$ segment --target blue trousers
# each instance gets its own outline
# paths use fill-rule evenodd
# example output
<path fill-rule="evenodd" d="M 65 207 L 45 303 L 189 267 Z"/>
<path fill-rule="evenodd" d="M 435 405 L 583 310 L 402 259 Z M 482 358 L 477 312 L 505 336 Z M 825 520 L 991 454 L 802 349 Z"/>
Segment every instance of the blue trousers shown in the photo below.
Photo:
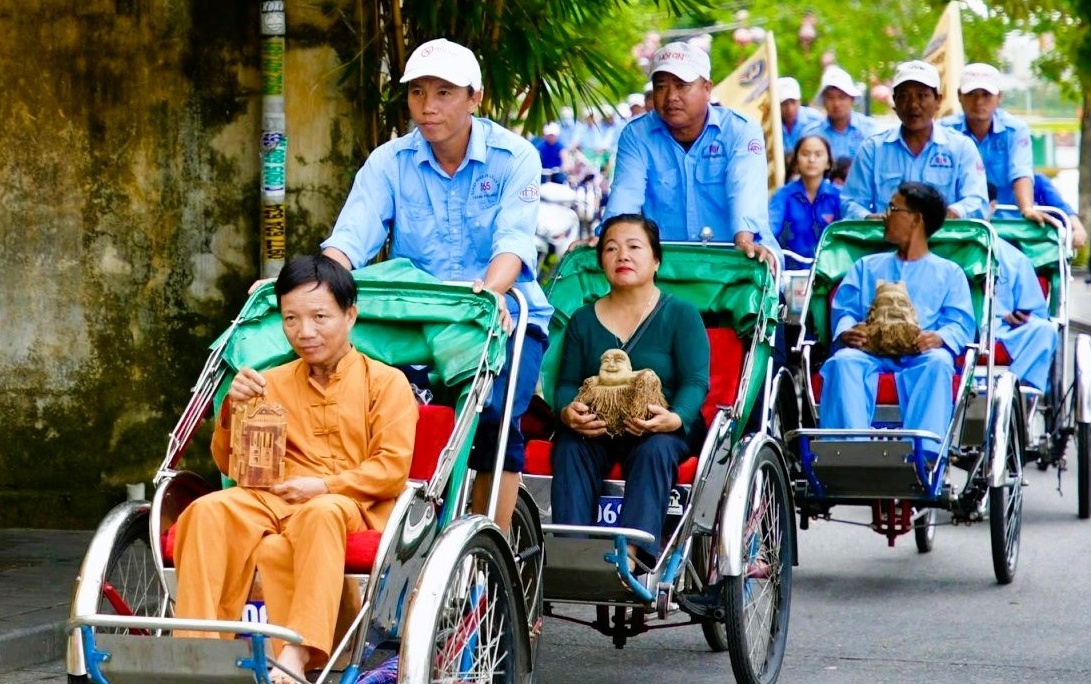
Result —
<path fill-rule="evenodd" d="M 671 489 L 675 480 L 678 464 L 687 454 L 688 449 L 684 438 L 677 434 L 656 433 L 640 438 L 627 435 L 616 438 L 603 437 L 587 439 L 564 427 L 559 434 L 552 452 L 552 520 L 557 524 L 596 525 L 599 498 L 603 491 L 603 482 L 615 462 L 621 462 L 623 476 L 626 482 L 619 526 L 643 530 L 655 536 L 655 543 L 637 545 L 652 558 L 657 557 Z"/>
<path fill-rule="evenodd" d="M 820 427 L 840 429 L 868 429 L 874 418 L 880 372 L 892 372 L 895 377 L 904 428 L 929 430 L 941 436 L 946 435 L 953 413 L 953 406 L 951 390 L 954 368 L 952 355 L 945 348 L 933 349 L 918 355 L 911 355 L 895 358 L 874 356 L 855 348 L 843 347 L 834 353 L 822 366 L 823 386 L 820 407 Z M 939 443 L 925 443 L 928 450 L 938 450 Z"/>
<path fill-rule="evenodd" d="M 1004 343 L 1012 359 L 1010 371 L 1023 382 L 1043 392 L 1047 389 L 1053 357 L 1058 341 L 1058 335 L 1055 326 L 1048 320 L 1033 316 L 1026 323 L 1015 327 L 1001 320 L 997 330 L 997 338 Z"/>
<path fill-rule="evenodd" d="M 546 335 L 536 326 L 527 326 L 517 377 L 510 428 L 503 470 L 520 473 L 524 470 L 525 452 L 525 442 L 519 424 L 536 389 L 543 356 L 548 343 Z M 469 460 L 470 467 L 478 471 L 491 471 L 495 462 L 496 447 L 499 437 L 500 423 L 511 370 L 514 346 L 514 336 L 508 338 L 505 364 L 494 382 L 490 397 L 482 411 Z"/>

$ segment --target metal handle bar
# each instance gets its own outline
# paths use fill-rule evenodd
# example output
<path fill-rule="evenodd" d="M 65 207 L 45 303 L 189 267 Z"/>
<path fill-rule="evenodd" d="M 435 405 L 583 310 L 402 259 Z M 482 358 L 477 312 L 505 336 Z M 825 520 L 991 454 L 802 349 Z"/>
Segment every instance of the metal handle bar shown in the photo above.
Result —
<path fill-rule="evenodd" d="M 83 626 L 108 628 L 174 631 L 179 630 L 208 632 L 243 633 L 257 634 L 285 641 L 295 645 L 302 645 L 303 638 L 293 630 L 280 626 L 254 622 L 129 616 L 98 614 L 80 615 L 68 620 L 66 626 L 66 633 L 70 633 Z"/>

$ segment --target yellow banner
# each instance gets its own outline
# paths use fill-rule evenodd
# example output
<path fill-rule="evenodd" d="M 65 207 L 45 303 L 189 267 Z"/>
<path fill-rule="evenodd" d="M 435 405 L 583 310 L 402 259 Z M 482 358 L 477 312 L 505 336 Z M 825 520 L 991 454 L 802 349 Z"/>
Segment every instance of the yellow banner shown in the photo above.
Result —
<path fill-rule="evenodd" d="M 761 123 L 765 139 L 768 164 L 768 187 L 771 192 L 784 184 L 785 175 L 783 137 L 779 101 L 775 90 L 778 76 L 777 55 L 773 31 L 766 34 L 763 44 L 741 65 L 734 72 L 714 86 L 712 94 L 722 105 L 730 108 Z"/>
<path fill-rule="evenodd" d="M 959 2 L 953 1 L 948 3 L 921 58 L 936 67 L 940 75 L 943 100 L 936 115 L 937 119 L 944 116 L 961 113 L 961 107 L 958 98 L 958 86 L 965 64 L 965 59 Z"/>

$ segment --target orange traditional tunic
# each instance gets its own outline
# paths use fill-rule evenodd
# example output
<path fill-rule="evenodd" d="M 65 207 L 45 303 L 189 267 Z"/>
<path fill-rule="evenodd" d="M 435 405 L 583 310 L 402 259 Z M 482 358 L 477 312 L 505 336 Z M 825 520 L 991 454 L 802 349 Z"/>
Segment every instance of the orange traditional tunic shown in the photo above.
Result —
<path fill-rule="evenodd" d="M 327 656 L 332 647 L 335 624 L 343 586 L 346 534 L 353 531 L 384 528 L 396 497 L 403 491 L 408 477 L 418 415 L 416 399 L 403 373 L 352 350 L 340 361 L 325 388 L 310 378 L 310 367 L 300 359 L 264 372 L 267 399 L 285 407 L 288 422 L 284 477 L 322 477 L 330 493 L 294 505 L 267 491 L 234 487 L 202 497 L 188 507 L 179 520 L 175 555 L 179 588 L 175 611 L 177 617 L 239 620 L 257 568 L 261 576 L 269 621 L 292 628 L 304 638 L 304 645 Z M 212 440 L 212 453 L 222 471 L 228 472 L 230 439 L 229 406 L 225 403 Z M 177 636 L 213 636 L 209 634 L 177 632 Z"/>

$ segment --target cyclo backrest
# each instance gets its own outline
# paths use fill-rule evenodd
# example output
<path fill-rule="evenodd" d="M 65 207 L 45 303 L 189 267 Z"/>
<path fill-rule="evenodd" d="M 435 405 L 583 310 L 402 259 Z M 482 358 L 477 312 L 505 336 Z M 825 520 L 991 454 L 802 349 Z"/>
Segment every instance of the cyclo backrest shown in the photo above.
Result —
<path fill-rule="evenodd" d="M 771 353 L 779 297 L 775 278 L 764 264 L 748 258 L 735 248 L 672 243 L 663 245 L 663 258 L 655 281 L 661 289 L 694 305 L 701 313 L 710 332 L 713 355 L 732 335 L 723 335 L 719 329 L 728 329 L 742 342 L 760 375 L 751 382 L 744 383 L 745 393 L 739 391 L 739 378 L 737 374 L 720 383 L 713 378 L 709 402 L 734 404 L 739 432 L 742 428 L 761 390 L 765 367 Z M 552 405 L 566 327 L 574 311 L 609 293 L 609 284 L 598 265 L 595 249 L 582 247 L 567 254 L 555 270 L 547 288 L 547 295 L 555 310 L 550 323 L 549 346 L 542 365 L 542 387 L 545 400 Z M 735 370 L 740 371 L 746 355 Z M 713 371 L 717 370 L 717 362 L 712 360 Z M 723 397 L 714 396 L 718 390 L 723 392 Z M 709 412 L 702 410 L 707 420 Z"/>
<path fill-rule="evenodd" d="M 473 293 L 469 287 L 444 284 L 413 267 L 406 259 L 396 259 L 356 271 L 358 319 L 349 337 L 355 348 L 369 357 L 397 367 L 413 364 L 430 366 L 435 395 L 445 398 L 442 403 L 461 406 L 470 383 L 482 364 L 496 373 L 502 367 L 506 351 L 497 302 L 492 296 Z M 243 366 L 263 370 L 296 358 L 283 332 L 272 283 L 268 283 L 253 294 L 239 317 L 239 325 L 223 335 L 228 337 L 223 356 L 228 370 L 213 400 L 217 416 L 235 372 Z M 411 477 L 429 479 L 454 425 L 454 412 L 443 406 L 422 409 Z M 460 454 L 460 463 L 465 464 L 465 454 Z"/>
<path fill-rule="evenodd" d="M 893 251 L 892 245 L 883 239 L 884 227 L 880 220 L 843 220 L 829 225 L 822 234 L 816 251 L 807 309 L 817 340 L 828 346 L 830 342 L 830 300 L 843 278 L 859 259 L 870 254 Z M 979 338 L 984 339 L 983 327 L 988 321 L 986 315 L 991 309 L 991 302 L 986 300 L 986 288 L 992 286 L 986 281 L 995 275 L 995 252 L 992 247 L 994 234 L 989 225 L 982 220 L 948 220 L 929 240 L 929 248 L 935 253 L 960 265 L 969 281 Z"/>
<path fill-rule="evenodd" d="M 1048 224 L 1041 226 L 1034 222 L 1023 219 L 994 219 L 991 223 L 998 237 L 1011 243 L 1030 259 L 1038 276 L 1049 305 L 1050 316 L 1059 316 L 1061 278 L 1064 277 L 1065 266 L 1067 262 L 1067 247 L 1060 231 Z"/>

